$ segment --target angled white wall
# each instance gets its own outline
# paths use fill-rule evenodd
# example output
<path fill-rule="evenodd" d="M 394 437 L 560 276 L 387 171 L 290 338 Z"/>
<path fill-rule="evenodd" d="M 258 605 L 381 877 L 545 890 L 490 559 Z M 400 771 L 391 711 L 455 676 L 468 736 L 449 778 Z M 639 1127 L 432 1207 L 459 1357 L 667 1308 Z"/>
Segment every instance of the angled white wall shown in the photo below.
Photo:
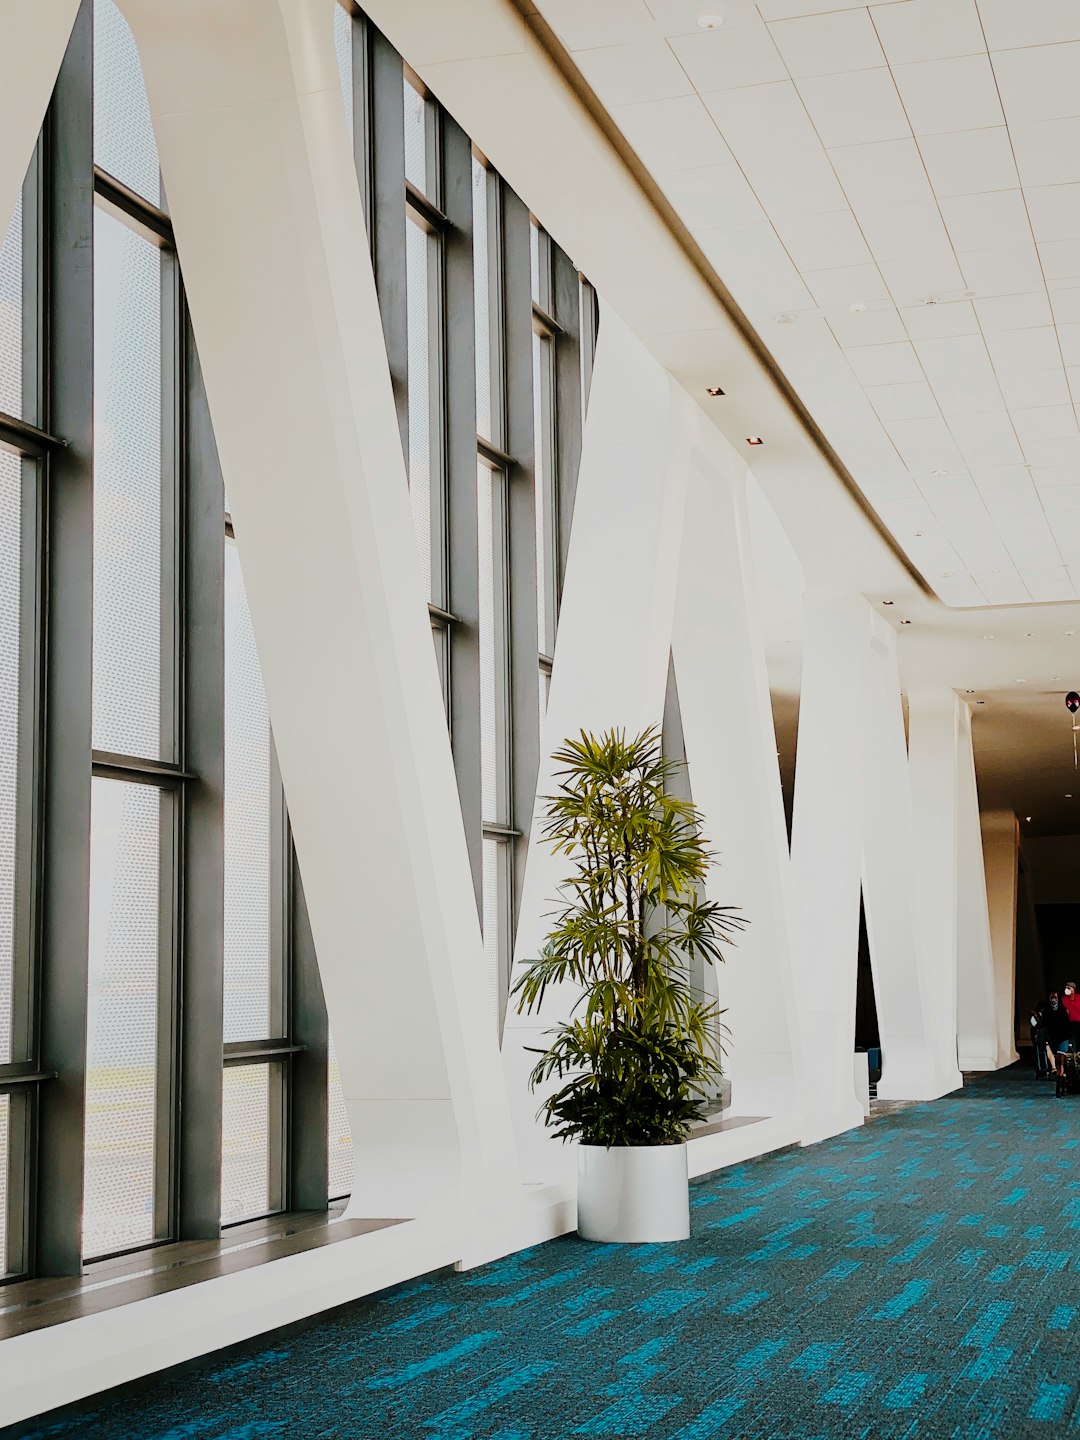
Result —
<path fill-rule="evenodd" d="M 600 732 L 616 726 L 631 734 L 662 723 L 690 447 L 694 434 L 693 406 L 612 310 L 603 308 L 585 426 L 573 521 L 547 707 L 537 792 L 540 798 L 553 790 L 551 752 L 561 740 L 585 730 Z M 571 1148 L 549 1140 L 535 1118 L 539 1100 L 528 1091 L 527 1076 L 535 1060 L 528 1048 L 542 1045 L 544 1032 L 568 1013 L 578 995 L 567 987 L 550 991 L 539 1014 L 519 1016 L 512 1001 L 506 1015 L 503 1050 L 524 1179 L 545 1179 L 567 1174 L 575 1159 Z M 545 807 L 537 802 L 515 943 L 514 979 L 543 944 L 565 866 L 540 839 Z"/>
<path fill-rule="evenodd" d="M 496 1193 L 514 1179 L 512 1143 L 496 1037 L 484 991 L 482 949 L 374 285 L 326 6 L 315 1 L 121 0 L 140 50 L 167 193 L 237 538 L 357 1156 L 351 1213 L 401 1216 L 443 1211 L 460 1196 Z"/>
<path fill-rule="evenodd" d="M 730 1035 L 725 1070 L 732 1083 L 732 1115 L 776 1118 L 788 1141 L 798 1138 L 805 1072 L 794 982 L 788 879 L 788 846 L 765 657 L 759 626 L 754 554 L 749 532 L 745 472 L 718 436 L 712 444 L 702 426 L 703 449 L 696 450 L 690 472 L 673 643 L 687 760 L 695 802 L 704 813 L 706 834 L 718 855 L 707 885 L 710 899 L 739 906 L 750 924 L 715 975 L 715 987 Z"/>
<path fill-rule="evenodd" d="M 937 1044 L 934 979 L 923 932 L 910 777 L 894 631 L 880 616 L 873 615 L 867 652 L 864 731 L 865 756 L 862 816 L 863 895 L 883 1064 L 877 1095 L 884 1099 L 929 1100 L 957 1088 L 962 1080 L 955 1064 L 943 1065 L 941 1047 Z"/>
<path fill-rule="evenodd" d="M 0 0 L 0 53 L 4 58 L 4 75 L 0 93 L 0 241 L 10 224 L 79 8 L 79 0 Z"/>
<path fill-rule="evenodd" d="M 987 886 L 971 730 L 971 708 L 965 703 L 962 707 L 958 734 L 957 775 L 957 887 L 957 1040 L 959 1068 L 971 1071 L 994 1070 L 1016 1058 L 1013 1047 L 1000 1045 L 998 991 L 990 929 Z"/>

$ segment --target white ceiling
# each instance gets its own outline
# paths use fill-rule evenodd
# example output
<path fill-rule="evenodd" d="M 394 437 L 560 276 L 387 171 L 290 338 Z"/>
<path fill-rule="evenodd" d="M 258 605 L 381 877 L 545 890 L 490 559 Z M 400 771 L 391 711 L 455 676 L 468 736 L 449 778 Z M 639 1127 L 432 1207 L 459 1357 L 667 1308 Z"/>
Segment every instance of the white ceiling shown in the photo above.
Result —
<path fill-rule="evenodd" d="M 538 5 L 760 333 L 887 527 L 946 604 L 965 607 L 1080 599 L 1080 3 L 1076 0 L 895 0 L 877 5 L 834 0 L 542 0 Z M 720 15 L 724 26 L 706 31 L 696 23 L 703 13 Z"/>

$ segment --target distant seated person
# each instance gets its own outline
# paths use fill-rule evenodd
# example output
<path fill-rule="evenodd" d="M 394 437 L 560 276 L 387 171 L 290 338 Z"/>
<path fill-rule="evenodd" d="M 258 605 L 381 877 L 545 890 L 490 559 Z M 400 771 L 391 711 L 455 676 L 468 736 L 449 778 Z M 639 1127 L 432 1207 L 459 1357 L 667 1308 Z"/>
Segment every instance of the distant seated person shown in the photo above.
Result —
<path fill-rule="evenodd" d="M 1080 1037 L 1080 999 L 1075 982 L 1069 981 L 1063 988 L 1060 1000 L 1060 1018 L 1055 1026 L 1056 1040 L 1054 1047 L 1057 1055 L 1057 1073 L 1059 1077 L 1064 1077 L 1065 1063 L 1064 1058 L 1066 1054 L 1076 1051 L 1078 1037 Z M 1052 991 L 1049 1001 L 1052 1007 L 1056 997 Z"/>
<path fill-rule="evenodd" d="M 1051 1078 L 1053 1074 L 1050 1058 L 1050 1039 L 1046 1023 L 1046 1013 L 1049 1002 L 1041 1001 L 1032 1009 L 1029 1019 L 1030 1033 L 1036 1079 Z"/>

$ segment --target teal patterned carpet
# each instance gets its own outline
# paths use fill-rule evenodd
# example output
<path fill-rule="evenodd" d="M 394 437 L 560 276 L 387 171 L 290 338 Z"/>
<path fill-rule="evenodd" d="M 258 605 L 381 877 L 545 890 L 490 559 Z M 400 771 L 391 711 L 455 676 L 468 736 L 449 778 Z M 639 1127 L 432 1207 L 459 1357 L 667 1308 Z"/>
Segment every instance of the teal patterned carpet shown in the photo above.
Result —
<path fill-rule="evenodd" d="M 22 1427 L 20 1434 L 86 1440 L 554 1440 L 570 1437 L 646 1437 L 650 1440 L 873 1440 L 1019 1440 L 1080 1435 L 1080 1099 L 1055 1100 L 1052 1089 L 1015 1070 L 978 1081 L 953 1098 L 883 1117 L 836 1141 L 726 1170 L 693 1186 L 693 1238 L 681 1246 L 607 1247 L 565 1238 L 464 1276 L 442 1273 L 224 1353 L 203 1363 Z"/>

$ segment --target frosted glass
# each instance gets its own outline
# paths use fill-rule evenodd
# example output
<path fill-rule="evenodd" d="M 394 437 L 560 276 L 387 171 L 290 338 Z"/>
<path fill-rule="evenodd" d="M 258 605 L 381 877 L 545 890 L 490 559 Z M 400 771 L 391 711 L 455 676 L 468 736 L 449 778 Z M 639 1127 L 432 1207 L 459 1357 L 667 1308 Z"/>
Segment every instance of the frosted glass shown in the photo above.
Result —
<path fill-rule="evenodd" d="M 158 1045 L 160 793 L 155 787 L 95 778 L 92 783 L 89 958 L 83 1250 L 88 1257 L 136 1247 L 155 1238 L 155 1172 Z"/>
<path fill-rule="evenodd" d="M 271 1195 L 271 1098 L 276 1087 L 272 1087 L 269 1063 L 227 1067 L 223 1073 L 222 1146 L 222 1224 L 263 1215 L 275 1207 Z"/>
<path fill-rule="evenodd" d="M 161 600 L 162 551 L 161 380 L 161 263 L 159 250 L 101 211 L 94 210 L 94 292 L 95 298 L 93 743 L 96 749 L 155 759 L 161 754 Z"/>
<path fill-rule="evenodd" d="M 22 202 L 20 197 L 0 250 L 0 411 L 22 417 L 22 334 L 23 312 L 22 289 L 23 277 L 22 254 L 23 243 Z"/>
<path fill-rule="evenodd" d="M 480 661 L 481 777 L 482 784 L 481 811 L 484 820 L 497 822 L 499 817 L 498 790 L 498 731 L 496 671 L 496 621 L 492 494 L 495 478 L 488 466 L 477 464 L 477 480 L 479 575 L 478 617 Z"/>
<path fill-rule="evenodd" d="M 328 1148 L 329 1174 L 328 1195 L 330 1199 L 338 1199 L 351 1194 L 354 1178 L 354 1151 L 334 1041 L 331 1033 L 329 1045 L 328 1087 Z"/>
<path fill-rule="evenodd" d="M 0 1098 L 0 1276 L 7 1274 L 13 1267 L 8 1247 L 8 1223 L 11 1111 L 10 1095 L 4 1093 Z"/>
<path fill-rule="evenodd" d="M 275 1028 L 271 1015 L 271 828 L 273 821 L 270 727 L 260 668 L 236 544 L 225 543 L 225 756 L 224 847 L 225 924 L 224 939 L 224 1039 L 228 1041 L 268 1039 Z"/>
<path fill-rule="evenodd" d="M 332 0 L 333 14 L 333 32 L 335 52 L 343 101 L 350 135 L 354 127 L 353 102 L 352 29 L 353 21 L 342 5 Z"/>
<path fill-rule="evenodd" d="M 12 1061 L 16 859 L 19 780 L 19 711 L 21 544 L 21 462 L 15 456 L 0 451 L 0 1064 Z"/>
<path fill-rule="evenodd" d="M 160 204 L 159 164 L 156 143 L 138 53 L 131 31 L 113 0 L 94 0 L 94 163 L 152 203 Z"/>
<path fill-rule="evenodd" d="M 429 356 L 432 315 L 430 289 L 429 236 L 417 225 L 410 222 L 406 226 L 407 326 L 408 348 L 408 461 L 410 496 L 415 531 L 420 554 L 426 595 L 431 599 L 432 577 L 431 548 L 432 462 L 431 429 L 431 378 Z"/>
<path fill-rule="evenodd" d="M 424 193 L 428 193 L 427 136 L 427 102 L 406 78 L 403 85 L 404 111 L 405 178 Z"/>

